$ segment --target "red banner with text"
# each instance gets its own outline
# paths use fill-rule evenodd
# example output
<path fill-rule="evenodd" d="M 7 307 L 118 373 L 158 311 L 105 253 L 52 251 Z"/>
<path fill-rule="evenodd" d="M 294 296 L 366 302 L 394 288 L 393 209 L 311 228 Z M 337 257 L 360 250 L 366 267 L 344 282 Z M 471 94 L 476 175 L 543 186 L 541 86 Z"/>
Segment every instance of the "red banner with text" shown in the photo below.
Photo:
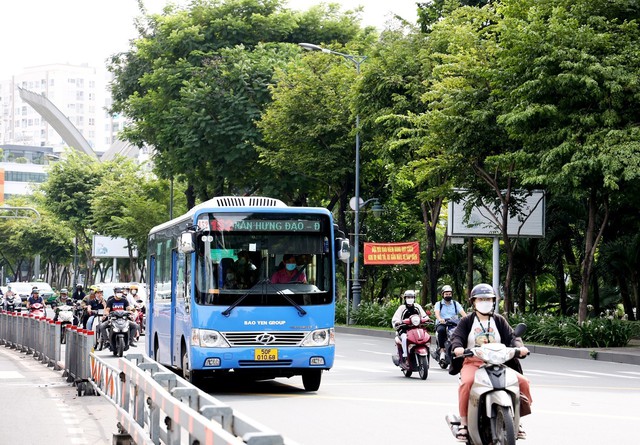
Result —
<path fill-rule="evenodd" d="M 404 264 L 410 265 L 415 264 L 420 264 L 420 256 L 419 241 L 414 242 L 394 243 L 364 243 L 364 265 L 381 265 Z"/>

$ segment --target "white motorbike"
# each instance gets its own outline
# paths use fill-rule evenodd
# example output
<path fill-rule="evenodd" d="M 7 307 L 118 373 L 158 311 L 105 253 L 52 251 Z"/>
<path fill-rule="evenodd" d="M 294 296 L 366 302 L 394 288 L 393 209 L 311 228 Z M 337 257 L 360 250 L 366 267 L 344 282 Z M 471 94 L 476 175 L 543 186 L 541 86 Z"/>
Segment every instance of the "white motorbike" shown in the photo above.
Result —
<path fill-rule="evenodd" d="M 61 333 L 60 342 L 65 345 L 66 342 L 66 333 L 68 325 L 73 325 L 77 324 L 74 313 L 74 306 L 68 302 L 64 304 L 56 307 L 54 321 L 59 321 L 61 324 Z"/>
<path fill-rule="evenodd" d="M 22 302 L 20 296 L 13 294 L 15 295 L 3 296 L 0 300 L 1 300 L 0 307 L 8 312 L 21 312 L 22 308 Z"/>
<path fill-rule="evenodd" d="M 468 445 L 514 445 L 517 438 L 518 429 L 520 424 L 520 391 L 517 373 L 505 364 L 510 359 L 520 357 L 520 349 L 508 347 L 501 343 L 488 343 L 478 347 L 465 350 L 463 357 L 476 356 L 485 362 L 476 372 L 469 399 L 468 408 Z M 446 420 L 454 436 L 457 435 L 461 423 L 459 415 L 447 414 Z M 520 337 L 526 331 L 526 325 L 521 324 L 516 327 L 515 332 L 516 337 Z"/>

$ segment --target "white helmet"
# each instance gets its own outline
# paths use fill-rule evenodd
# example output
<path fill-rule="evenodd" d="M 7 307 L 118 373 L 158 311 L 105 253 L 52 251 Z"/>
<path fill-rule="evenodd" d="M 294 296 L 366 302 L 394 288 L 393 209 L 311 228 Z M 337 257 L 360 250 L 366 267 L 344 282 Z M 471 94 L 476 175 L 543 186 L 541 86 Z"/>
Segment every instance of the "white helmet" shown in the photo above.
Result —
<path fill-rule="evenodd" d="M 403 297 L 405 301 L 405 305 L 413 305 L 415 301 L 416 294 L 414 290 L 406 290 L 403 295 Z"/>

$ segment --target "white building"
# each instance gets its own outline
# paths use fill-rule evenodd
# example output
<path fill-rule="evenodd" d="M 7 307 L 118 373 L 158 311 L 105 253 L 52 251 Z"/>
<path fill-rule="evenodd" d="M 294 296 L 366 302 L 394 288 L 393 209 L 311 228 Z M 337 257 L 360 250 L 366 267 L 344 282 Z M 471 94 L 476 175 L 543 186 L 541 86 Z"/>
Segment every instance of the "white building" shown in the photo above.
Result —
<path fill-rule="evenodd" d="M 122 119 L 110 117 L 106 111 L 106 106 L 112 102 L 107 90 L 108 78 L 106 73 L 100 74 L 94 67 L 60 64 L 30 67 L 8 80 L 0 80 L 0 143 L 36 146 L 48 146 L 59 152 L 67 145 L 60 135 L 31 106 L 21 99 L 18 87 L 44 96 L 56 106 L 82 134 L 94 151 L 99 153 L 106 151 L 115 140 L 117 132 L 122 129 Z"/>

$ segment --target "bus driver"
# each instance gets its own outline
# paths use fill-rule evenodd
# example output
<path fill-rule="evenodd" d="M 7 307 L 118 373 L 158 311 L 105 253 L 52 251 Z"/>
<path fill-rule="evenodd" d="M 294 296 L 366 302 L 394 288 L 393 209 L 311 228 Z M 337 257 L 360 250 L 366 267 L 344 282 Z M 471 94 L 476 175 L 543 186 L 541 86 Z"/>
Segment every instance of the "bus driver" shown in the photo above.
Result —
<path fill-rule="evenodd" d="M 296 257 L 292 254 L 285 254 L 283 257 L 283 261 L 284 267 L 276 271 L 271 278 L 271 283 L 275 284 L 282 283 L 300 283 L 307 284 L 307 278 L 304 272 L 297 268 L 297 264 Z"/>

